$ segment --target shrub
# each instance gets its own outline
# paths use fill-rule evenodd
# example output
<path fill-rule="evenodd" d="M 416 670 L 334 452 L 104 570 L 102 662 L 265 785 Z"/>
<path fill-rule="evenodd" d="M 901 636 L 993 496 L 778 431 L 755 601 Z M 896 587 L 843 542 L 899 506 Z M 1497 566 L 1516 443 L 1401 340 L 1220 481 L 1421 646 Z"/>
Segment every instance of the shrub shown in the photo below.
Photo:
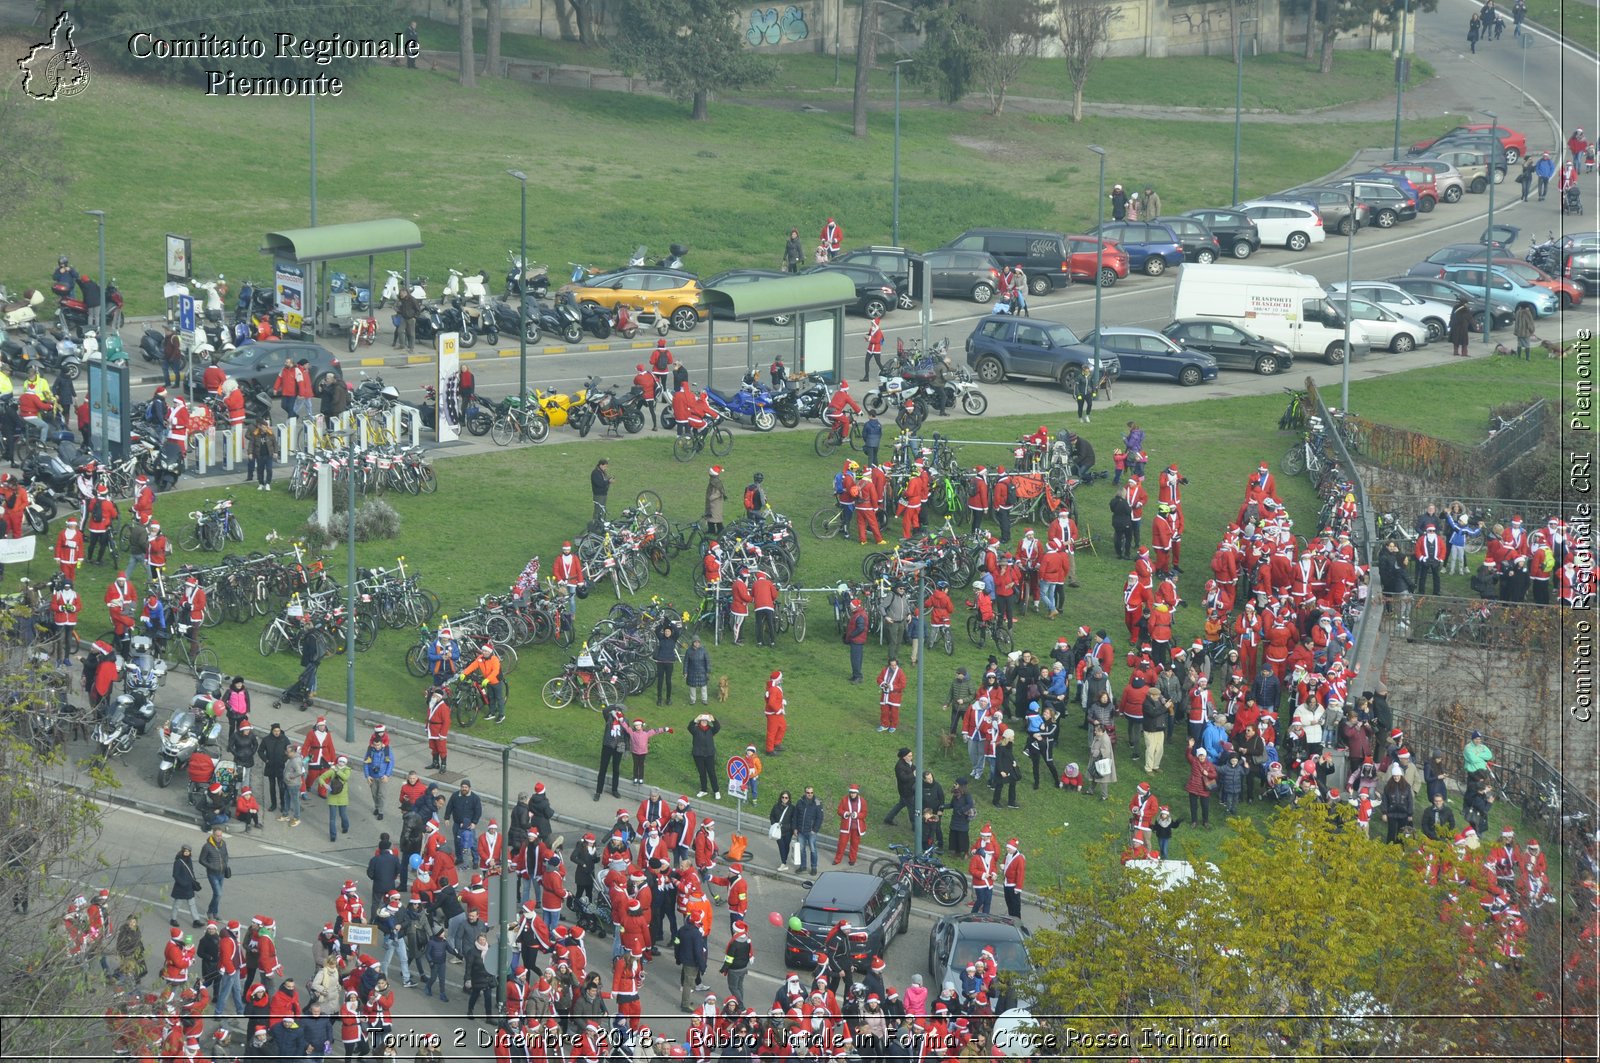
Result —
<path fill-rule="evenodd" d="M 399 535 L 401 524 L 401 515 L 388 502 L 381 500 L 373 500 L 359 506 L 356 515 L 356 539 L 363 542 L 379 539 L 393 539 Z"/>

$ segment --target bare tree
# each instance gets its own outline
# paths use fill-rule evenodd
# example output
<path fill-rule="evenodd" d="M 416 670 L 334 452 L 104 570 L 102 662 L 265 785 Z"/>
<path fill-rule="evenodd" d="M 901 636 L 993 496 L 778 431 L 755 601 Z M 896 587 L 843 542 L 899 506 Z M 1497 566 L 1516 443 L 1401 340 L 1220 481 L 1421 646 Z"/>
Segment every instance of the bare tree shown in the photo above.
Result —
<path fill-rule="evenodd" d="M 598 43 L 597 36 L 594 25 L 594 0 L 563 0 L 558 0 L 558 8 L 570 3 L 576 24 L 578 41 L 586 46 L 592 46 Z"/>
<path fill-rule="evenodd" d="M 1094 66 L 1103 55 L 1109 39 L 1109 27 L 1118 10 L 1118 6 L 1106 0 L 1057 0 L 1057 15 L 1056 30 L 1062 45 L 1063 55 L 1073 87 L 1072 120 L 1081 123 L 1083 116 L 1083 89 Z"/>
<path fill-rule="evenodd" d="M 978 52 L 977 72 L 984 85 L 993 115 L 1002 113 L 1008 88 L 1016 80 L 1027 60 L 1037 55 L 1049 31 L 1044 21 L 1050 0 L 1010 0 L 1004 3 L 979 2 L 971 6 Z"/>
<path fill-rule="evenodd" d="M 863 0 L 859 17 L 853 99 L 854 136 L 867 137 L 867 98 L 870 74 L 876 56 L 876 36 L 879 10 L 875 0 Z"/>
<path fill-rule="evenodd" d="M 473 35 L 473 5 L 471 0 L 458 0 L 459 54 L 459 81 L 462 86 L 470 88 L 475 87 L 476 83 L 474 42 Z"/>
<path fill-rule="evenodd" d="M 486 55 L 484 69 L 485 76 L 492 78 L 500 78 L 501 39 L 502 33 L 501 0 L 485 0 L 487 12 L 486 17 Z"/>

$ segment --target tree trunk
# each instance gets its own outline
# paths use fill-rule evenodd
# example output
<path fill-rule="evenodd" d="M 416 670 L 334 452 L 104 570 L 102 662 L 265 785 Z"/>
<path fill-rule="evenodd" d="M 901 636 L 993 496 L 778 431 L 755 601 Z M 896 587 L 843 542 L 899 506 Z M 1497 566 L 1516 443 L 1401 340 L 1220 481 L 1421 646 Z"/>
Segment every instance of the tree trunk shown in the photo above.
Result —
<path fill-rule="evenodd" d="M 1308 11 L 1306 23 L 1306 41 L 1304 55 L 1305 61 L 1310 61 L 1316 53 L 1317 0 L 1308 0 Z"/>
<path fill-rule="evenodd" d="M 484 73 L 487 78 L 497 78 L 501 77 L 500 66 L 501 38 L 501 0 L 486 0 L 486 54 Z"/>
<path fill-rule="evenodd" d="M 476 86 L 474 45 L 473 40 L 473 6 L 470 0 L 458 0 L 458 16 L 460 63 L 459 81 L 462 86 L 471 88 Z"/>
<path fill-rule="evenodd" d="M 864 137 L 868 136 L 867 113 L 867 97 L 870 73 L 875 57 L 875 41 L 878 9 L 874 0 L 863 0 L 861 8 L 856 51 L 856 64 L 853 95 L 854 136 Z"/>
<path fill-rule="evenodd" d="M 704 89 L 694 91 L 691 120 L 696 121 L 708 121 L 708 91 Z"/>
<path fill-rule="evenodd" d="M 1083 86 L 1079 84 L 1075 84 L 1073 89 L 1072 108 L 1071 116 L 1074 123 L 1080 123 L 1083 119 Z"/>
<path fill-rule="evenodd" d="M 1321 48 L 1319 72 L 1324 75 L 1331 72 L 1335 53 L 1334 45 L 1337 32 L 1336 28 L 1330 24 L 1324 32 Z"/>
<path fill-rule="evenodd" d="M 569 0 L 575 13 L 579 41 L 585 46 L 591 46 L 596 43 L 593 28 L 592 10 L 589 0 Z"/>
<path fill-rule="evenodd" d="M 578 39 L 574 30 L 572 12 L 569 8 L 568 0 L 556 0 L 554 6 L 558 24 L 560 39 L 564 41 L 573 41 Z"/>

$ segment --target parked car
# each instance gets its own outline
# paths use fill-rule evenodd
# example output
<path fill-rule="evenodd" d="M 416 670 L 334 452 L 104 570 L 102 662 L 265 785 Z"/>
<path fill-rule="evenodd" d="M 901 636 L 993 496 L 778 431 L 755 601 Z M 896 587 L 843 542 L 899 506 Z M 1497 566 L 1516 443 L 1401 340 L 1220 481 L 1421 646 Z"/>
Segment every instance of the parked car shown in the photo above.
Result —
<path fill-rule="evenodd" d="M 1568 279 L 1552 277 L 1543 270 L 1526 261 L 1512 257 L 1495 257 L 1490 264 L 1507 270 L 1529 283 L 1546 288 L 1556 293 L 1560 303 L 1560 309 L 1564 312 L 1581 304 L 1584 294 L 1582 286 Z"/>
<path fill-rule="evenodd" d="M 1406 353 L 1428 342 L 1428 328 L 1420 321 L 1408 319 L 1371 301 L 1339 294 L 1329 296 L 1338 310 L 1351 316 L 1352 320 L 1360 323 L 1372 348 L 1385 348 L 1395 353 Z"/>
<path fill-rule="evenodd" d="M 889 277 L 874 267 L 848 264 L 829 263 L 812 267 L 804 272 L 808 274 L 831 272 L 846 276 L 856 287 L 856 301 L 850 309 L 866 317 L 875 318 L 886 315 L 899 305 L 899 291 Z"/>
<path fill-rule="evenodd" d="M 1556 313 L 1560 304 L 1555 292 L 1530 284 L 1500 267 L 1490 267 L 1487 273 L 1484 264 L 1463 262 L 1441 265 L 1439 276 L 1443 279 L 1453 281 L 1475 295 L 1474 303 L 1481 306 L 1486 285 L 1491 306 L 1503 307 L 1512 311 L 1523 305 L 1528 305 L 1537 317 L 1548 317 Z"/>
<path fill-rule="evenodd" d="M 1369 205 L 1373 225 L 1379 228 L 1391 228 L 1401 221 L 1414 220 L 1418 215 L 1417 197 L 1414 192 L 1408 193 L 1396 186 L 1393 182 L 1362 178 L 1342 178 L 1329 183 L 1338 188 L 1353 188 L 1356 197 Z"/>
<path fill-rule="evenodd" d="M 1402 175 L 1426 195 L 1431 195 L 1436 202 L 1454 203 L 1459 201 L 1465 193 L 1465 184 L 1459 172 L 1448 166 L 1438 169 L 1416 165 L 1413 161 L 1382 163 L 1377 170 Z"/>
<path fill-rule="evenodd" d="M 1228 322 L 1204 319 L 1179 319 L 1161 329 L 1163 335 L 1189 349 L 1207 354 L 1213 358 L 1220 369 L 1237 369 L 1267 375 L 1286 371 L 1292 367 L 1295 356 L 1286 345 L 1266 339 Z"/>
<path fill-rule="evenodd" d="M 1043 295 L 1056 288 L 1063 288 L 1072 284 L 1067 237 L 1061 233 L 1044 230 L 978 228 L 967 230 L 945 245 L 946 249 L 984 251 L 990 254 L 1004 267 L 1021 264 L 1029 280 L 1030 294 Z"/>
<path fill-rule="evenodd" d="M 799 919 L 803 930 L 797 932 L 791 923 L 785 935 L 785 961 L 789 967 L 812 967 L 829 933 L 842 921 L 851 928 L 849 946 L 838 959 L 842 963 L 869 963 L 873 957 L 885 955 L 893 939 L 908 930 L 911 911 L 910 891 L 900 889 L 895 882 L 862 872 L 850 871 L 828 871 L 820 875 L 808 890 L 795 917 Z"/>
<path fill-rule="evenodd" d="M 1474 244 L 1459 243 L 1446 245 L 1438 249 L 1408 271 L 1411 275 L 1428 276 L 1438 276 L 1438 268 L 1443 265 L 1473 261 L 1481 263 L 1486 260 L 1487 248 L 1482 244 Z"/>
<path fill-rule="evenodd" d="M 787 272 L 772 270 L 747 268 L 724 271 L 702 282 L 702 290 L 713 288 L 725 288 L 754 282 L 765 279 L 781 279 L 793 276 Z M 784 314 L 768 319 L 778 325 L 788 325 L 792 319 L 790 315 Z M 711 316 L 722 318 L 727 316 L 727 312 L 719 307 Z M 704 316 L 707 311 L 702 303 L 701 312 Z"/>
<path fill-rule="evenodd" d="M 1101 237 L 1072 235 L 1067 237 L 1069 248 L 1069 269 L 1074 283 L 1083 282 L 1092 283 L 1098 267 L 1100 274 L 1100 285 L 1107 288 L 1114 286 L 1118 280 L 1126 278 L 1131 273 L 1129 255 L 1113 241 Z"/>
<path fill-rule="evenodd" d="M 298 340 L 257 341 L 236 349 L 230 357 L 218 363 L 229 378 L 236 380 L 247 395 L 270 396 L 271 387 L 287 361 L 296 362 L 306 359 L 313 382 L 320 382 L 325 374 L 331 372 L 340 380 L 345 378 L 338 357 L 318 343 Z M 203 367 L 196 366 L 190 370 L 193 389 L 202 390 Z"/>
<path fill-rule="evenodd" d="M 1117 357 L 1120 364 L 1120 376 L 1124 378 L 1147 378 L 1173 381 L 1187 387 L 1218 379 L 1217 361 L 1206 353 L 1188 349 L 1159 332 L 1145 328 L 1118 326 L 1103 326 L 1098 333 L 1092 331 L 1082 339 L 1083 345 L 1092 349 L 1098 348 L 1102 359 L 1109 352 Z"/>
<path fill-rule="evenodd" d="M 1391 184 L 1412 199 L 1418 213 L 1428 213 L 1435 209 L 1438 198 L 1438 194 L 1429 174 L 1416 170 L 1417 181 L 1413 181 L 1407 174 L 1384 168 L 1352 174 L 1350 178 Z"/>
<path fill-rule="evenodd" d="M 1181 244 L 1187 260 L 1207 264 L 1214 262 L 1222 253 L 1222 243 L 1200 219 L 1184 216 L 1161 216 L 1153 220 L 1172 230 Z"/>
<path fill-rule="evenodd" d="M 922 256 L 905 248 L 879 244 L 846 252 L 835 259 L 833 264 L 849 264 L 876 268 L 892 281 L 898 291 L 900 309 L 912 309 L 922 296 L 921 285 Z"/>
<path fill-rule="evenodd" d="M 1477 194 L 1486 193 L 1490 180 L 1497 184 L 1502 183 L 1507 175 L 1506 167 L 1502 164 L 1489 167 L 1490 153 L 1480 149 L 1449 147 L 1432 150 L 1426 155 L 1417 157 L 1409 161 L 1420 164 L 1426 164 L 1432 161 L 1442 162 L 1455 167 L 1466 183 L 1468 191 Z"/>
<path fill-rule="evenodd" d="M 1185 252 L 1176 234 L 1165 225 L 1153 222 L 1124 222 L 1109 223 L 1090 235 L 1098 235 L 1115 243 L 1128 255 L 1130 269 L 1152 276 L 1160 276 L 1169 268 L 1181 266 L 1185 258 Z"/>
<path fill-rule="evenodd" d="M 1428 151 L 1434 152 L 1456 148 L 1469 148 L 1489 152 L 1502 161 L 1502 165 L 1509 166 L 1518 165 L 1523 152 L 1513 145 L 1508 145 L 1505 138 L 1495 135 L 1487 130 L 1479 132 L 1456 132 L 1443 136 L 1429 146 Z"/>
<path fill-rule="evenodd" d="M 1067 388 L 1073 388 L 1079 375 L 1096 367 L 1093 349 L 1084 345 L 1068 325 L 1037 318 L 1015 318 L 1008 315 L 993 315 L 979 321 L 965 342 L 966 364 L 984 384 L 999 384 L 1010 376 L 1032 377 L 1054 381 Z M 1103 357 L 1098 365 L 1115 377 L 1121 373 L 1120 363 L 1116 357 Z"/>
<path fill-rule="evenodd" d="M 1427 328 L 1429 342 L 1445 337 L 1455 298 L 1444 300 L 1413 293 L 1398 285 L 1383 281 L 1354 281 L 1349 290 L 1355 297 L 1376 303 L 1402 316 L 1419 321 Z M 1339 282 L 1327 286 L 1330 294 L 1345 292 L 1345 284 Z"/>
<path fill-rule="evenodd" d="M 1261 246 L 1260 232 L 1253 219 L 1241 211 L 1221 208 L 1202 208 L 1185 212 L 1184 216 L 1202 222 L 1218 240 L 1220 247 L 1237 259 L 1246 259 Z"/>
<path fill-rule="evenodd" d="M 1299 204 L 1276 201 L 1254 201 L 1240 204 L 1238 208 L 1255 222 L 1263 244 L 1283 247 L 1295 251 L 1303 251 L 1312 244 L 1324 242 L 1326 236 L 1321 215 L 1312 207 Z"/>
<path fill-rule="evenodd" d="M 988 304 L 994 297 L 1001 267 L 999 262 L 987 252 L 943 249 L 926 252 L 922 257 L 930 270 L 933 295 L 966 298 L 978 304 Z"/>
<path fill-rule="evenodd" d="M 1475 303 L 1473 294 L 1455 283 L 1432 276 L 1408 276 L 1386 278 L 1386 281 L 1410 293 L 1454 305 L 1457 299 L 1465 298 L 1474 309 L 1474 329 L 1481 331 L 1482 325 L 1481 305 L 1482 295 L 1480 290 Z M 1513 312 L 1502 308 L 1495 308 L 1491 325 L 1495 328 L 1507 327 L 1512 323 Z"/>
<path fill-rule="evenodd" d="M 1262 198 L 1270 200 L 1305 203 L 1315 208 L 1323 219 L 1325 229 L 1333 231 L 1340 235 L 1349 235 L 1352 224 L 1356 231 L 1370 222 L 1370 206 L 1357 196 L 1353 198 L 1347 189 L 1316 185 L 1307 185 Z"/>
<path fill-rule="evenodd" d="M 1562 276 L 1582 287 L 1586 294 L 1593 296 L 1600 293 L 1600 232 L 1564 234 L 1561 248 Z"/>
<path fill-rule="evenodd" d="M 700 296 L 701 285 L 695 274 L 680 270 L 646 267 L 626 267 L 591 277 L 585 281 L 563 285 L 559 291 L 572 293 L 579 303 L 592 302 L 612 311 L 619 303 L 648 308 L 657 303 L 676 331 L 691 331 L 701 319 Z"/>
<path fill-rule="evenodd" d="M 936 920 L 929 937 L 928 970 L 932 975 L 930 985 L 961 984 L 967 966 L 976 962 L 986 947 L 991 951 L 998 971 L 999 999 L 991 1002 L 992 1011 L 997 1015 L 1028 1002 L 1019 998 L 1015 987 L 1028 985 L 1035 971 L 1027 947 L 1029 931 L 1012 918 L 990 915 L 953 915 Z"/>
<path fill-rule="evenodd" d="M 1498 138 L 1504 148 L 1506 165 L 1516 165 L 1527 152 L 1527 143 L 1525 135 L 1515 130 L 1490 123 L 1467 123 L 1449 131 L 1439 137 L 1414 143 L 1409 152 L 1414 155 L 1426 153 L 1441 142 L 1460 135 L 1490 134 Z"/>

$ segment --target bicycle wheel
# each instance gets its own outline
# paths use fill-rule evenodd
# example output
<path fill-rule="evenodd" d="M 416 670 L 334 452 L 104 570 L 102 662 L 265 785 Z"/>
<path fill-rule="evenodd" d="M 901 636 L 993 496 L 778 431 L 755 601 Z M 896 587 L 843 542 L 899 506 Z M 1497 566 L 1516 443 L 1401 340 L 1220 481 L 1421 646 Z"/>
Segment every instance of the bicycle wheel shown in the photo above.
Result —
<path fill-rule="evenodd" d="M 438 491 L 438 481 L 433 468 L 430 464 L 422 464 L 417 467 L 416 472 L 417 481 L 421 492 L 431 494 Z"/>
<path fill-rule="evenodd" d="M 659 541 L 655 541 L 648 547 L 646 555 L 652 568 L 660 575 L 664 577 L 670 574 L 671 565 L 670 558 L 666 550 Z"/>
<path fill-rule="evenodd" d="M 938 635 L 938 640 L 942 645 L 947 656 L 953 656 L 955 647 L 955 641 L 953 635 L 953 628 L 948 625 L 944 625 L 941 629 L 942 633 Z"/>
<path fill-rule="evenodd" d="M 371 649 L 378 637 L 379 629 L 376 617 L 369 613 L 361 613 L 357 616 L 355 632 L 355 644 L 357 652 L 365 652 Z"/>
<path fill-rule="evenodd" d="M 573 681 L 567 675 L 561 675 L 548 680 L 542 689 L 541 696 L 548 708 L 557 709 L 565 708 L 572 703 L 575 693 Z"/>
<path fill-rule="evenodd" d="M 1304 448 L 1298 445 L 1289 449 L 1280 461 L 1280 468 L 1288 475 L 1298 475 L 1306 469 Z"/>
<path fill-rule="evenodd" d="M 592 711 L 599 712 L 610 706 L 620 702 L 621 696 L 617 684 L 608 680 L 597 680 L 585 687 L 584 694 L 584 702 Z"/>
<path fill-rule="evenodd" d="M 429 676 L 429 670 L 425 647 L 419 643 L 408 648 L 405 655 L 405 665 L 407 673 L 417 678 L 423 678 Z"/>
<path fill-rule="evenodd" d="M 220 659 L 216 651 L 206 647 L 202 647 L 199 652 L 192 657 L 189 662 L 190 668 L 197 676 L 200 672 L 207 671 L 220 672 Z"/>
<path fill-rule="evenodd" d="M 507 446 L 517 434 L 517 429 L 506 415 L 496 416 L 491 425 L 489 433 L 492 442 L 499 446 Z"/>
<path fill-rule="evenodd" d="M 812 516 L 810 527 L 814 536 L 824 540 L 836 537 L 841 534 L 844 528 L 843 514 L 840 506 L 834 505 L 819 510 Z"/>
<path fill-rule="evenodd" d="M 942 906 L 953 907 L 960 904 L 966 897 L 968 890 L 967 878 L 950 868 L 944 868 L 936 873 L 931 883 L 931 892 L 934 900 Z"/>
<path fill-rule="evenodd" d="M 663 514 L 663 504 L 660 495 L 652 490 L 646 489 L 639 492 L 635 500 L 635 507 L 643 512 L 655 514 Z"/>
<path fill-rule="evenodd" d="M 898 859 L 893 857 L 879 857 L 874 860 L 869 867 L 869 873 L 875 877 L 882 879 L 898 877 L 899 867 Z"/>
<path fill-rule="evenodd" d="M 687 435 L 680 435 L 675 438 L 673 446 L 673 459 L 679 462 L 688 462 L 693 458 L 699 449 L 694 439 Z"/>
<path fill-rule="evenodd" d="M 824 428 L 817 432 L 814 441 L 814 449 L 817 455 L 825 458 L 831 456 L 838 450 L 842 443 L 840 435 L 830 428 Z"/>
<path fill-rule="evenodd" d="M 212 552 L 221 551 L 224 539 L 223 529 L 216 522 L 208 522 L 201 528 L 200 537 L 202 547 L 206 550 Z"/>
<path fill-rule="evenodd" d="M 180 540 L 181 547 L 188 551 L 197 551 L 201 549 L 202 538 L 200 525 L 195 525 L 185 529 Z"/>
<path fill-rule="evenodd" d="M 980 647 L 984 644 L 984 626 L 975 614 L 967 618 L 966 627 L 967 634 L 973 645 Z"/>
<path fill-rule="evenodd" d="M 805 638 L 807 629 L 804 609 L 797 609 L 790 625 L 790 633 L 797 643 L 802 643 Z"/>
<path fill-rule="evenodd" d="M 711 432 L 709 440 L 709 447 L 713 455 L 720 457 L 725 457 L 729 455 L 734 445 L 734 439 L 730 430 L 719 425 Z"/>
<path fill-rule="evenodd" d="M 463 685 L 453 692 L 451 700 L 453 722 L 463 728 L 469 728 L 477 722 L 482 704 L 480 688 Z"/>
<path fill-rule="evenodd" d="M 501 658 L 502 668 L 502 675 L 508 675 L 515 670 L 519 662 L 519 657 L 516 650 L 511 643 L 497 644 L 496 651 Z"/>
<path fill-rule="evenodd" d="M 1014 643 L 1011 630 L 1003 624 L 996 622 L 993 626 L 992 635 L 996 650 L 1009 653 Z"/>
<path fill-rule="evenodd" d="M 241 523 L 237 517 L 230 514 L 227 521 L 226 532 L 226 537 L 236 542 L 245 542 L 245 534 Z"/>

